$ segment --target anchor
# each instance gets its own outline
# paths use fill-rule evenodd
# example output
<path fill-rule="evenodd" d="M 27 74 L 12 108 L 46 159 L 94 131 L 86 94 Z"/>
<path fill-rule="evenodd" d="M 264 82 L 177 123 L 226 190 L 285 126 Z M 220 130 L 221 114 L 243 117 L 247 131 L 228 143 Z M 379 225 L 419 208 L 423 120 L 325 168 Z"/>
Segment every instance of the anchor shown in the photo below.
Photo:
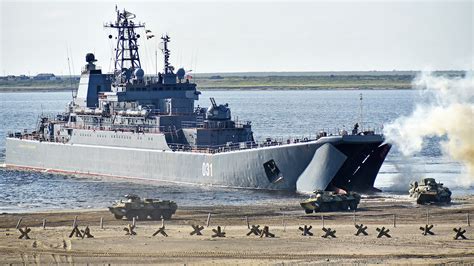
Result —
<path fill-rule="evenodd" d="M 20 228 L 18 230 L 20 231 L 21 235 L 20 234 L 19 239 L 30 239 L 30 236 L 29 238 L 28 233 L 32 232 L 31 231 L 31 229 L 27 227 L 25 227 L 24 230 Z"/>
<path fill-rule="evenodd" d="M 269 226 L 264 226 L 263 230 L 261 231 L 260 238 L 265 237 L 272 237 L 272 238 L 276 236 L 274 234 L 269 232 Z"/>
<path fill-rule="evenodd" d="M 323 227 L 322 230 L 326 233 L 321 237 L 325 238 L 332 237 L 332 238 L 336 238 L 336 234 L 335 236 L 336 230 L 332 230 L 331 228 L 327 228 Z"/>
<path fill-rule="evenodd" d="M 86 237 L 89 238 L 93 238 L 94 236 L 90 234 L 90 230 L 88 226 L 85 226 L 87 227 L 83 230 L 81 230 L 82 234 L 82 238 Z"/>
<path fill-rule="evenodd" d="M 137 235 L 137 233 L 133 230 L 135 229 L 135 225 L 128 224 L 127 227 L 126 227 L 122 229 L 127 232 L 126 233 L 125 235 Z"/>
<path fill-rule="evenodd" d="M 354 235 L 359 236 L 361 234 L 365 235 L 366 236 L 369 234 L 366 232 L 367 228 L 368 227 L 363 225 L 363 224 L 358 225 L 357 223 L 355 226 L 357 230 L 356 234 Z"/>
<path fill-rule="evenodd" d="M 69 238 L 71 238 L 75 235 L 77 237 L 83 238 L 83 236 L 80 230 L 79 229 L 77 224 L 75 224 L 72 231 L 71 232 L 69 236 Z"/>
<path fill-rule="evenodd" d="M 250 226 L 252 227 L 248 233 L 245 235 L 250 236 L 252 234 L 257 235 L 257 236 L 261 234 L 262 230 L 261 232 L 261 229 L 259 229 L 260 225 L 254 225 Z"/>
<path fill-rule="evenodd" d="M 204 229 L 204 226 L 196 225 L 191 225 L 193 229 L 193 230 L 190 234 L 190 235 L 194 235 L 194 234 L 198 235 L 202 235 L 201 231 Z"/>
<path fill-rule="evenodd" d="M 431 230 L 433 227 L 433 225 L 429 225 L 427 224 L 423 227 L 418 228 L 422 231 L 424 231 L 421 233 L 425 236 L 429 234 L 430 235 L 434 235 L 434 234 Z"/>
<path fill-rule="evenodd" d="M 460 238 L 465 240 L 466 238 L 467 240 L 467 237 L 463 235 L 466 233 L 466 230 L 464 230 L 460 227 L 458 228 L 453 228 L 453 231 L 457 232 L 456 233 L 455 237 L 453 238 L 456 240 L 458 240 Z"/>
<path fill-rule="evenodd" d="M 165 231 L 165 227 L 163 226 L 159 228 L 152 236 L 155 236 L 160 233 L 161 234 L 166 237 L 168 237 L 168 235 Z"/>
<path fill-rule="evenodd" d="M 215 234 L 212 235 L 213 238 L 218 237 L 225 237 L 225 235 L 226 233 L 222 231 L 220 226 L 217 226 L 217 229 L 212 229 L 212 230 Z"/>
<path fill-rule="evenodd" d="M 390 230 L 385 228 L 386 227 L 382 227 L 380 230 L 380 228 L 376 228 L 376 230 L 380 233 L 377 236 L 377 238 L 380 238 L 384 236 L 388 238 L 391 238 L 391 236 L 392 235 L 388 234 Z"/>
<path fill-rule="evenodd" d="M 304 227 L 299 227 L 299 230 L 303 232 L 302 235 L 305 236 L 313 236 L 313 233 L 309 231 L 313 228 L 312 227 L 310 224 L 310 226 L 304 225 Z"/>

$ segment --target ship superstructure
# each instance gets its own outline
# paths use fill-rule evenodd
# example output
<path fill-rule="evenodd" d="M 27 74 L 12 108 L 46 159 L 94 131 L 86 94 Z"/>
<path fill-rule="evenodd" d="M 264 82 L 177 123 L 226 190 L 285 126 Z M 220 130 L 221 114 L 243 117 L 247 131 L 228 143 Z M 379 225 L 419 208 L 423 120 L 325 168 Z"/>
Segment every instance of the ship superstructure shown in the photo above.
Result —
<path fill-rule="evenodd" d="M 135 15 L 125 10 L 118 11 L 116 20 L 103 26 L 117 30 L 114 69 L 113 73 L 105 74 L 96 66 L 95 56 L 90 53 L 86 55 L 86 64 L 83 68 L 77 93 L 65 112 L 54 117 L 41 117 L 35 132 L 11 134 L 7 139 L 6 165 L 12 167 L 22 167 L 65 172 L 82 173 L 223 186 L 312 191 L 320 189 L 371 190 L 378 172 L 390 148 L 390 144 L 384 144 L 383 136 L 372 131 L 360 132 L 355 128 L 351 135 L 344 131 L 337 135 L 329 135 L 322 131 L 316 139 L 290 139 L 284 142 L 268 139 L 260 143 L 254 140 L 251 123 L 233 120 L 228 104 L 218 104 L 212 97 L 210 107 L 205 108 L 193 106 L 200 94 L 195 84 L 189 80 L 183 67 L 176 71 L 170 63 L 169 35 L 162 36 L 164 60 L 163 72 L 147 77 L 141 66 L 138 41 L 141 36 L 137 32 L 144 24 L 134 22 Z"/>

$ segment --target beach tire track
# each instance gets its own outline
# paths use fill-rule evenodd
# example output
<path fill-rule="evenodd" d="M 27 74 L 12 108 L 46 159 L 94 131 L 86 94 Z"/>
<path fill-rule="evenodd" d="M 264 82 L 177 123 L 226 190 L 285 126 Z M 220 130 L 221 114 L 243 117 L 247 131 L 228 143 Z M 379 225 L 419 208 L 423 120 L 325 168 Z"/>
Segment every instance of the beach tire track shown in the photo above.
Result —
<path fill-rule="evenodd" d="M 355 255 L 351 254 L 315 254 L 311 253 L 299 254 L 280 253 L 272 254 L 265 254 L 253 252 L 239 252 L 217 251 L 189 251 L 177 252 L 155 253 L 131 253 L 115 252 L 73 251 L 43 250 L 31 251 L 38 254 L 51 255 L 53 258 L 55 263 L 61 263 L 57 258 L 65 257 L 67 262 L 72 263 L 75 257 L 90 257 L 99 258 L 103 257 L 136 258 L 140 257 L 157 258 L 168 258 L 172 259 L 181 258 L 205 258 L 228 259 L 263 259 L 272 260 L 276 259 L 281 260 L 303 260 L 330 257 L 336 259 L 353 259 Z M 377 255 L 366 255 L 358 254 L 356 258 L 363 259 L 388 259 L 386 258 L 399 259 L 416 258 L 420 259 L 427 258 L 433 258 L 433 254 L 420 255 L 410 254 Z M 437 257 L 450 258 L 457 259 L 461 257 L 467 257 L 474 258 L 474 252 L 459 252 L 457 253 L 436 254 Z M 23 262 L 27 263 L 24 257 L 25 253 L 21 253 Z M 15 250 L 10 250 L 10 252 L 15 253 Z"/>

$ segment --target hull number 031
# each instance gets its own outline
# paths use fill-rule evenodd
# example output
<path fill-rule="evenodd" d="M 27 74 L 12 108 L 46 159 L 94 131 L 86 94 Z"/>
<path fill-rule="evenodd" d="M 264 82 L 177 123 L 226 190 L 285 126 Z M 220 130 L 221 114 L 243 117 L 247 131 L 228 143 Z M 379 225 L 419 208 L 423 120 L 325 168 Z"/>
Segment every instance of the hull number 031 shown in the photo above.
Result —
<path fill-rule="evenodd" d="M 202 175 L 205 176 L 213 176 L 212 165 L 212 163 L 203 163 L 202 166 Z"/>

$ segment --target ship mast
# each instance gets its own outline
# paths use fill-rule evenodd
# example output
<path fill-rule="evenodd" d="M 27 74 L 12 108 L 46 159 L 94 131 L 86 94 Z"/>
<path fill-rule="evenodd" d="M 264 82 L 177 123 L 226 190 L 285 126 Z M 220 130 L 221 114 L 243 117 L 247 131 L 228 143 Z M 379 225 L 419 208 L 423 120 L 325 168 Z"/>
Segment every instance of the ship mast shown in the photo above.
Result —
<path fill-rule="evenodd" d="M 145 23 L 134 23 L 133 20 L 136 16 L 132 13 L 125 10 L 119 11 L 116 7 L 117 17 L 117 21 L 105 24 L 104 27 L 117 29 L 118 34 L 116 38 L 117 40 L 117 44 L 115 50 L 115 67 L 114 71 L 115 81 L 116 84 L 124 84 L 130 81 L 134 74 L 134 71 L 141 68 L 140 57 L 139 58 L 137 39 L 141 36 L 135 33 L 135 29 L 144 27 Z M 108 38 L 112 38 L 111 34 Z"/>

